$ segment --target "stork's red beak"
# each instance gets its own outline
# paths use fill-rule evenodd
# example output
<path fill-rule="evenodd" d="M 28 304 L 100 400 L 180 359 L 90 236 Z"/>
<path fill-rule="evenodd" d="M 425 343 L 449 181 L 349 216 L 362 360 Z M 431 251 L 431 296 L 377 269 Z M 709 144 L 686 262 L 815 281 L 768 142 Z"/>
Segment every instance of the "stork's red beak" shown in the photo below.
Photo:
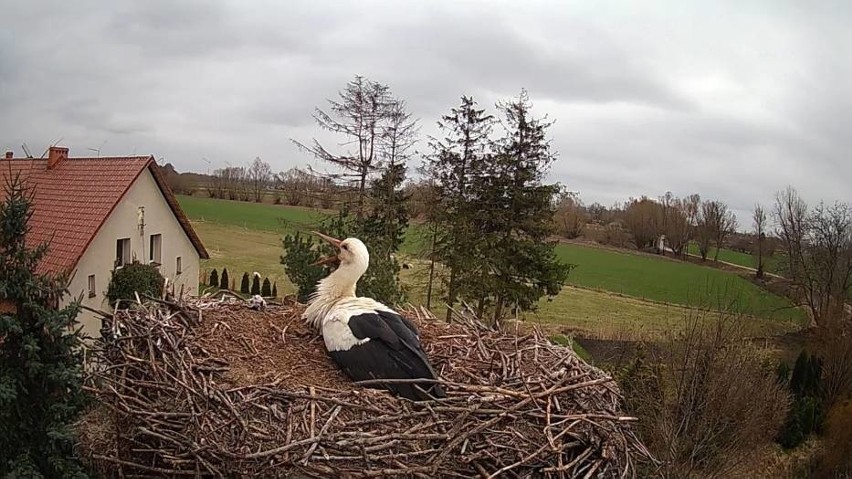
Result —
<path fill-rule="evenodd" d="M 338 248 L 340 248 L 342 241 L 323 234 L 319 232 L 315 231 L 311 232 L 332 245 Z"/>
<path fill-rule="evenodd" d="M 331 255 L 326 257 L 325 257 L 312 264 L 312 266 L 316 266 L 332 264 L 339 264 L 339 259 L 337 255 Z M 311 232 L 332 245 L 337 248 L 339 248 L 342 241 L 323 234 L 315 231 Z"/>

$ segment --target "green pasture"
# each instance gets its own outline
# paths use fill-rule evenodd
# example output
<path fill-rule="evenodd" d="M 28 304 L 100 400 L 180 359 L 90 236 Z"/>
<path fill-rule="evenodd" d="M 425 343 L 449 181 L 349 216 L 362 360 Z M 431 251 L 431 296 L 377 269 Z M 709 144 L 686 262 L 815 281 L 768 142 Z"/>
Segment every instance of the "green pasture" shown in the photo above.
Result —
<path fill-rule="evenodd" d="M 309 208 L 284 206 L 265 203 L 257 203 L 215 199 L 207 197 L 187 196 L 181 195 L 177 197 L 185 213 L 194 221 L 207 222 L 241 227 L 254 230 L 280 233 L 292 231 L 297 228 L 308 228 L 317 223 L 327 216 L 323 211 Z"/>
<path fill-rule="evenodd" d="M 793 308 L 787 300 L 769 293 L 736 274 L 709 267 L 648 255 L 577 245 L 559 244 L 556 249 L 559 260 L 578 265 L 569 276 L 569 284 L 579 287 L 567 289 L 551 301 L 543 300 L 538 310 L 526 317 L 547 324 L 574 324 L 583 329 L 598 329 L 603 321 L 610 330 L 628 322 L 633 329 L 642 327 L 643 323 L 652 328 L 664 327 L 655 319 L 669 315 L 673 307 L 708 307 L 714 309 L 734 308 L 751 315 L 784 324 L 804 321 L 804 312 Z M 324 212 L 304 208 L 180 196 L 181 205 L 193 221 L 212 258 L 203 265 L 204 270 L 226 266 L 234 279 L 244 271 L 256 271 L 277 281 L 280 294 L 292 292 L 292 286 L 286 278 L 278 259 L 283 252 L 280 239 L 282 234 L 295 228 L 308 229 L 324 217 Z M 413 258 L 429 241 L 428 229 L 414 224 L 409 230 L 401 255 L 411 258 L 412 269 L 403 271 L 403 282 L 408 286 L 413 303 L 422 301 L 425 288 L 425 262 Z"/>
<path fill-rule="evenodd" d="M 804 313 L 799 309 L 793 308 L 788 300 L 770 293 L 738 275 L 715 268 L 633 252 L 620 252 L 607 249 L 561 243 L 556 249 L 557 256 L 564 262 L 578 265 L 569 276 L 569 283 L 584 287 L 605 290 L 638 298 L 681 305 L 725 309 L 732 308 L 748 314 L 779 320 L 804 320 Z"/>
<path fill-rule="evenodd" d="M 745 253 L 728 249 L 722 248 L 719 252 L 718 260 L 724 262 L 729 263 L 747 268 L 756 268 L 756 259 L 751 253 Z M 780 253 L 778 255 L 766 257 L 766 271 L 776 273 L 780 272 L 780 265 L 781 258 Z M 690 243 L 688 247 L 688 252 L 693 255 L 700 256 L 700 251 L 696 243 Z M 710 247 L 707 258 L 709 262 L 715 257 L 716 251 L 716 247 Z"/>

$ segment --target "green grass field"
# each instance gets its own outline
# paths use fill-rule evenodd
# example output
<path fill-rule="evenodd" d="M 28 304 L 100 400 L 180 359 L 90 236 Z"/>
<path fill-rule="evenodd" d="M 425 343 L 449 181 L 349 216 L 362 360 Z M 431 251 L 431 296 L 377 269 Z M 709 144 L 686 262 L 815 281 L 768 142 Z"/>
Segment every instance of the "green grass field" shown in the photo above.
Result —
<path fill-rule="evenodd" d="M 670 322 L 683 314 L 683 306 L 727 307 L 735 303 L 742 311 L 763 318 L 757 323 L 770 329 L 790 330 L 805 317 L 800 310 L 791 308 L 788 301 L 763 290 L 737 275 L 717 269 L 644 255 L 583 246 L 562 244 L 556 248 L 560 260 L 578 265 L 569 275 L 569 283 L 578 287 L 568 288 L 551 301 L 543 300 L 537 312 L 527 314 L 527 319 L 550 325 L 570 325 L 584 331 L 610 331 L 626 328 L 632 331 L 653 331 L 667 328 Z M 181 203 L 212 256 L 201 266 L 204 271 L 228 267 L 231 278 L 239 281 L 242 272 L 258 272 L 277 282 L 280 294 L 293 292 L 293 287 L 287 279 L 279 262 L 282 253 L 281 236 L 294 228 L 307 229 L 324 217 L 324 212 L 301 208 L 180 196 Z M 413 269 L 403 271 L 403 281 L 409 288 L 411 301 L 417 303 L 423 300 L 425 264 L 413 260 Z M 428 239 L 428 232 L 422 227 L 412 226 L 401 251 L 402 255 L 413 255 Z M 772 323 L 765 326 L 764 319 Z"/>
<path fill-rule="evenodd" d="M 215 199 L 211 198 L 181 195 L 177 197 L 186 214 L 193 220 L 241 227 L 261 231 L 282 233 L 291 231 L 296 228 L 308 228 L 317 223 L 327 216 L 323 211 L 307 208 L 293 207 L 263 203 L 254 203 Z"/>
<path fill-rule="evenodd" d="M 754 257 L 750 254 L 740 252 L 722 248 L 719 252 L 719 260 L 722 261 L 750 268 L 754 268 L 756 263 Z M 690 243 L 688 249 L 688 253 L 698 256 L 700 255 L 698 245 L 694 243 Z M 711 247 L 708 254 L 708 259 L 713 259 L 716 253 L 716 247 Z"/>
<path fill-rule="evenodd" d="M 784 320 L 804 320 L 802 310 L 792 308 L 789 301 L 764 290 L 744 278 L 732 273 L 713 268 L 631 252 L 619 252 L 607 249 L 565 244 L 559 244 L 556 249 L 557 256 L 564 262 L 578 265 L 569 276 L 568 283 L 585 287 L 605 290 L 638 298 L 675 304 L 723 309 L 731 307 L 742 312 L 768 318 Z"/>
<path fill-rule="evenodd" d="M 752 254 L 735 251 L 723 248 L 719 252 L 718 260 L 747 268 L 756 268 L 756 260 Z M 773 256 L 766 259 L 766 271 L 778 274 L 780 271 L 780 256 Z M 689 243 L 688 252 L 693 255 L 700 256 L 699 247 L 694 243 Z M 716 253 L 716 247 L 711 247 L 708 254 L 708 260 L 712 260 Z"/>

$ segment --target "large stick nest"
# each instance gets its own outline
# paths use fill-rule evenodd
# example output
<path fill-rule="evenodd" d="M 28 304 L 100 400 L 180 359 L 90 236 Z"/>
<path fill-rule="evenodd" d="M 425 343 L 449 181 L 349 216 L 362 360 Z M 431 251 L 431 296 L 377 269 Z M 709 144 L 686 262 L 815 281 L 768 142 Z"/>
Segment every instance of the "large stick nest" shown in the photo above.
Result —
<path fill-rule="evenodd" d="M 610 377 L 579 359 L 570 349 L 551 344 L 543 335 L 491 330 L 464 313 L 449 324 L 426 317 L 424 311 L 406 313 L 420 329 L 424 346 L 447 391 L 448 398 L 419 404 L 349 381 L 329 359 L 320 336 L 301 322 L 302 305 L 272 306 L 262 311 L 249 310 L 243 302 L 205 300 L 179 305 L 148 301 L 105 318 L 105 333 L 92 350 L 93 371 L 86 382 L 98 405 L 80 422 L 81 452 L 103 475 L 111 477 L 288 477 L 367 477 L 396 475 L 430 477 L 542 477 L 635 477 L 637 463 L 649 457 L 620 410 L 621 395 Z"/>

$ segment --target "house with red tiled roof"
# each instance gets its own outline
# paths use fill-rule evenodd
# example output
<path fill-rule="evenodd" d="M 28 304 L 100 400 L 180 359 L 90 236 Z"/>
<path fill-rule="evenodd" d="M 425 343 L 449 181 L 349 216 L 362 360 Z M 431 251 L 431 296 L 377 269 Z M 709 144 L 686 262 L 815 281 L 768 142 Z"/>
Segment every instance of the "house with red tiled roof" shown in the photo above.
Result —
<path fill-rule="evenodd" d="M 70 158 L 68 148 L 50 147 L 47 159 L 17 158 L 9 151 L 0 162 L 0 185 L 11 175 L 20 174 L 34 190 L 33 211 L 26 243 L 31 246 L 48 243 L 48 252 L 38 266 L 39 273 L 68 273 L 70 294 L 63 299 L 66 303 L 81 296 L 83 305 L 100 310 L 110 309 L 105 295 L 113 270 L 134 261 L 156 264 L 171 286 L 187 295 L 198 294 L 200 259 L 208 259 L 208 254 L 174 196 L 153 156 Z M 87 335 L 99 336 L 100 320 L 92 311 L 84 310 L 79 318 Z"/>

